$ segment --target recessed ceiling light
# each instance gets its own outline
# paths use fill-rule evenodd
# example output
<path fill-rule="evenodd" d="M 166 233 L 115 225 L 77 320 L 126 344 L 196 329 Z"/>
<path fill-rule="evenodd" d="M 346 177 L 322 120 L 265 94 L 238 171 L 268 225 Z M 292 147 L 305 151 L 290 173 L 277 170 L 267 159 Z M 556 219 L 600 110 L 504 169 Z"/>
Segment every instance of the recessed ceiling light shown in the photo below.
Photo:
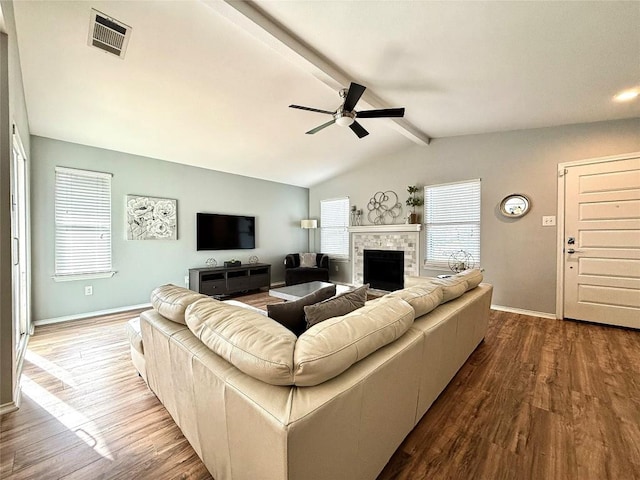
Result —
<path fill-rule="evenodd" d="M 614 96 L 614 100 L 618 102 L 624 102 L 632 100 L 636 98 L 640 95 L 640 93 L 638 89 L 632 89 L 630 90 L 622 91 Z"/>

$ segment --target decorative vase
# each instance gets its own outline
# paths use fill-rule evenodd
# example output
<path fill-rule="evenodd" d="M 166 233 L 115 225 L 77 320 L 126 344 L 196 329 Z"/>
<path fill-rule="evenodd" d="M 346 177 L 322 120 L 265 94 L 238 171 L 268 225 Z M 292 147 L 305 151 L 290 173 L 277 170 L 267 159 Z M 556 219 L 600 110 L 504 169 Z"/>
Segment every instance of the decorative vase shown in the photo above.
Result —
<path fill-rule="evenodd" d="M 409 223 L 411 224 L 415 224 L 419 223 L 418 213 L 410 213 L 409 218 Z"/>

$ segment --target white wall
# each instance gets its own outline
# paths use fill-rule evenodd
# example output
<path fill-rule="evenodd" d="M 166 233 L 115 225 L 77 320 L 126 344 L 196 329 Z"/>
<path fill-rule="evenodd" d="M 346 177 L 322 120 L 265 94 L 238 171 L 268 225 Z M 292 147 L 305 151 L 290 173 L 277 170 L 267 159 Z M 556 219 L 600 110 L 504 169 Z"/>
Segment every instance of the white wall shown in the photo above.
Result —
<path fill-rule="evenodd" d="M 321 199 L 349 196 L 351 204 L 364 209 L 366 218 L 366 204 L 377 191 L 392 190 L 398 194 L 403 205 L 407 197 L 406 186 L 416 184 L 422 186 L 478 178 L 482 178 L 482 208 L 481 265 L 485 270 L 485 279 L 495 285 L 493 304 L 547 313 L 555 313 L 556 227 L 541 227 L 542 215 L 557 215 L 557 163 L 630 152 L 640 151 L 640 119 L 634 119 L 488 134 L 464 136 L 433 140 L 428 147 L 412 147 L 391 156 L 378 158 L 366 165 L 310 188 L 310 217 L 319 218 L 319 204 Z M 522 193 L 530 196 L 532 207 L 530 213 L 519 219 L 506 219 L 499 214 L 499 202 L 510 193 Z M 332 278 L 347 282 L 351 280 L 350 263 L 333 263 Z M 422 270 L 421 275 L 442 273 Z M 315 241 L 319 246 L 319 233 Z"/>
<path fill-rule="evenodd" d="M 272 282 L 284 281 L 283 259 L 286 254 L 308 249 L 308 235 L 300 226 L 300 220 L 308 216 L 308 193 L 307 189 L 153 159 L 33 136 L 31 140 L 32 158 L 32 216 L 31 220 L 33 255 L 33 314 L 36 321 L 139 304 L 148 303 L 151 290 L 160 284 L 171 283 L 182 285 L 189 268 L 203 267 L 207 258 L 214 257 L 220 263 L 235 257 L 246 263 L 251 255 L 257 255 L 262 263 L 272 263 Z M 113 266 L 117 273 L 113 278 L 84 281 L 56 282 L 51 278 L 54 272 L 54 170 L 57 165 L 112 173 L 112 238 Z M 176 199 L 178 210 L 178 240 L 126 241 L 124 202 L 126 194 L 133 194 Z M 256 216 L 257 237 L 255 250 L 215 251 L 196 251 L 195 232 L 195 212 L 225 213 Z M 93 296 L 84 296 L 84 285 L 93 285 Z"/>
<path fill-rule="evenodd" d="M 10 198 L 11 180 L 10 169 L 12 146 L 11 130 L 14 122 L 22 138 L 28 159 L 30 151 L 29 131 L 15 27 L 15 22 L 12 2 L 0 1 L 0 16 L 3 20 L 0 32 L 3 37 L 0 43 L 0 201 L 0 230 L 2 234 L 0 241 L 0 407 L 18 399 L 13 398 L 17 381 L 12 316 L 12 272 L 11 249 L 11 203 Z"/>

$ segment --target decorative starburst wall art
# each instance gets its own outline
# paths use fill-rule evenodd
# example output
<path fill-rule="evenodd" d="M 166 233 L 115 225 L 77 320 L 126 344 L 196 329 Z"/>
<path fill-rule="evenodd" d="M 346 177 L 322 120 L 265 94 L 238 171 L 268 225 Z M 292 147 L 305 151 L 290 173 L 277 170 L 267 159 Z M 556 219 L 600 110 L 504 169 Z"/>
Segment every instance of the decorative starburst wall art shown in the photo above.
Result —
<path fill-rule="evenodd" d="M 177 200 L 133 195 L 126 195 L 126 202 L 127 234 L 127 240 L 177 240 Z"/>

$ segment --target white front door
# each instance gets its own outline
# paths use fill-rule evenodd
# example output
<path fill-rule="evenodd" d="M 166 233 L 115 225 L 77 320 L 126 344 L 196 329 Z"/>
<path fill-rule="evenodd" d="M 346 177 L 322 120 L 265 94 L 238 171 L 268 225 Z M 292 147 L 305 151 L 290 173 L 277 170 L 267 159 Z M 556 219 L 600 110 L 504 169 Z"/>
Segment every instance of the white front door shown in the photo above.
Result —
<path fill-rule="evenodd" d="M 564 317 L 574 319 L 636 328 L 640 328 L 640 157 L 634 156 L 627 159 L 567 167 L 564 176 L 565 181 L 564 264 Z"/>

